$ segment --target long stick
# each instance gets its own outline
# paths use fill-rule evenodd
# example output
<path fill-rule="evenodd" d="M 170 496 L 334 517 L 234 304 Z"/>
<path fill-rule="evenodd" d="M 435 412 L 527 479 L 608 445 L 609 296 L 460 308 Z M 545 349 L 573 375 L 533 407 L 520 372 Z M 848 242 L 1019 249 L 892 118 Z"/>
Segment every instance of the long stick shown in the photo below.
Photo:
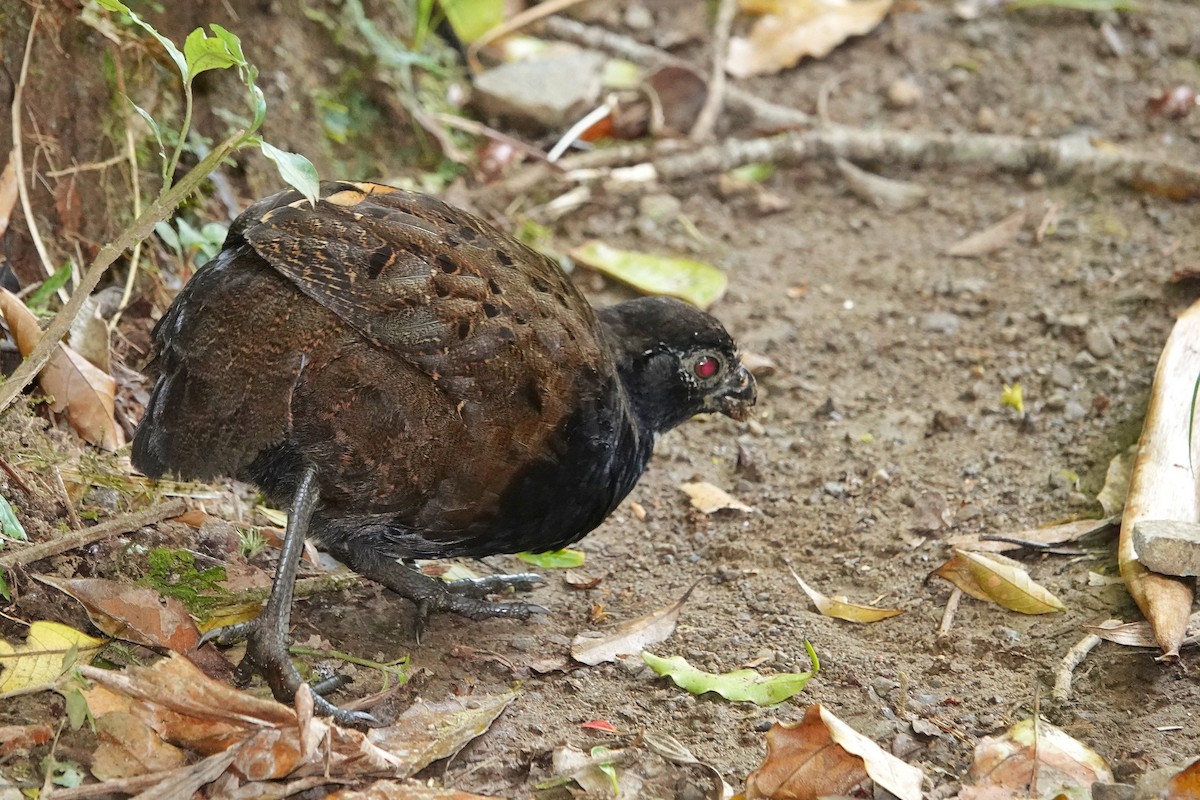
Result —
<path fill-rule="evenodd" d="M 142 510 L 111 519 L 94 526 L 55 539 L 14 550 L 0 557 L 0 569 L 9 569 L 38 561 L 80 547 L 84 547 L 112 536 L 134 531 L 144 526 L 180 515 L 187 509 L 183 500 L 170 500 Z"/>

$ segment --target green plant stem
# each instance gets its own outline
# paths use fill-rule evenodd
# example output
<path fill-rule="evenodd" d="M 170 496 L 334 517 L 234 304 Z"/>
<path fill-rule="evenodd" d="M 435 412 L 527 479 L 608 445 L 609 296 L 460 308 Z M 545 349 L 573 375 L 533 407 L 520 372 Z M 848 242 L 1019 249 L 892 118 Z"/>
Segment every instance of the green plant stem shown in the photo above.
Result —
<path fill-rule="evenodd" d="M 20 393 L 28 386 L 49 360 L 55 348 L 70 328 L 87 298 L 91 295 L 104 273 L 122 253 L 151 234 L 156 224 L 171 215 L 174 211 L 228 155 L 244 141 L 247 131 L 239 130 L 218 145 L 176 184 L 164 192 L 127 228 L 113 241 L 103 247 L 82 276 L 70 299 L 54 318 L 32 351 L 6 381 L 0 385 L 0 412 L 8 408 Z"/>
<path fill-rule="evenodd" d="M 169 188 L 186 143 L 186 138 L 190 128 L 193 109 L 193 97 L 191 83 L 185 76 L 183 85 L 185 100 L 185 107 L 183 120 L 179 132 L 179 141 L 163 176 L 164 193 Z M 246 136 L 248 132 L 243 131 L 241 135 Z"/>

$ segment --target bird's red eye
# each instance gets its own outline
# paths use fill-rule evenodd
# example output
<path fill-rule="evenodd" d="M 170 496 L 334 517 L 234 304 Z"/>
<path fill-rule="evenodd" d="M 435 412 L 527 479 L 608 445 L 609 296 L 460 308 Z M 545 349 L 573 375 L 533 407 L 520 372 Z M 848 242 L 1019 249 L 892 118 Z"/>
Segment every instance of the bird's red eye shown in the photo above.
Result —
<path fill-rule="evenodd" d="M 720 365 L 719 361 L 715 358 L 711 356 L 703 356 L 697 360 L 694 366 L 694 372 L 700 379 L 707 379 L 713 377 L 719 369 Z"/>

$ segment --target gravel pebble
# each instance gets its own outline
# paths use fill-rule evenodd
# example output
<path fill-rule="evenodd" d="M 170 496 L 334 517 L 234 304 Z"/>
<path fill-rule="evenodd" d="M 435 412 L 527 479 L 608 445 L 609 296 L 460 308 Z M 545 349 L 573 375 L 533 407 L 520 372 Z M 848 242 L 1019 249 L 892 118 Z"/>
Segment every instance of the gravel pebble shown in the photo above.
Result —
<path fill-rule="evenodd" d="M 1087 351 L 1098 360 L 1110 357 L 1115 351 L 1115 344 L 1112 337 L 1106 329 L 1096 327 L 1088 328 L 1085 340 Z"/>
<path fill-rule="evenodd" d="M 957 315 L 950 312 L 932 312 L 921 317 L 920 326 L 923 330 L 951 335 L 955 334 L 961 326 L 961 318 Z"/>

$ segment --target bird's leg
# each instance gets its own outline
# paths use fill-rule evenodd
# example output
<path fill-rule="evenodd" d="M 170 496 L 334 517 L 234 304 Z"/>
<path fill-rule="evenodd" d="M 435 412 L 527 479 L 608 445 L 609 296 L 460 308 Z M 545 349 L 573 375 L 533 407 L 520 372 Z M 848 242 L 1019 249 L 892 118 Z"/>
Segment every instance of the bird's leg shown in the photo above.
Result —
<path fill-rule="evenodd" d="M 418 641 L 432 613 L 446 611 L 477 620 L 495 617 L 526 619 L 537 613 L 549 613 L 543 606 L 522 602 L 494 602 L 484 599 L 487 595 L 512 589 L 529 591 L 540 578 L 533 574 L 505 575 L 445 582 L 422 573 L 380 553 L 335 543 L 330 545 L 330 553 L 360 575 L 376 581 L 417 605 L 417 616 L 414 635 Z"/>
<path fill-rule="evenodd" d="M 212 632 L 220 645 L 243 638 L 247 639 L 247 651 L 240 669 L 244 672 L 247 668 L 256 670 L 265 678 L 277 700 L 286 703 L 292 702 L 303 680 L 288 656 L 290 616 L 297 570 L 310 520 L 320 497 L 314 469 L 308 466 L 301 476 L 291 505 L 282 549 L 270 595 L 261 614 L 249 622 Z M 383 724 L 370 714 L 342 709 L 314 693 L 314 710 L 318 715 L 332 717 L 339 725 L 359 727 L 378 727 Z"/>

